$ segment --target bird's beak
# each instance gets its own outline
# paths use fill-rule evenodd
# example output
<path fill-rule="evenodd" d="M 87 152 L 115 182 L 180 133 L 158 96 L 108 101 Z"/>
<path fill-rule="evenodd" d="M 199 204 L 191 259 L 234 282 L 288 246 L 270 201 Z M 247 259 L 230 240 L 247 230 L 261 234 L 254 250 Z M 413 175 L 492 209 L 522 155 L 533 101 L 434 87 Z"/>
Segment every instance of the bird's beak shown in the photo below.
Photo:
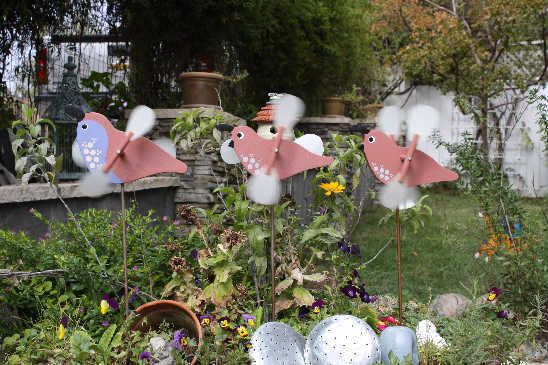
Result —
<path fill-rule="evenodd" d="M 230 148 L 234 148 L 234 141 L 231 139 L 228 145 Z"/>
<path fill-rule="evenodd" d="M 220 131 L 222 131 L 231 132 L 234 128 L 235 127 L 227 124 L 220 124 L 215 127 L 215 128 Z"/>

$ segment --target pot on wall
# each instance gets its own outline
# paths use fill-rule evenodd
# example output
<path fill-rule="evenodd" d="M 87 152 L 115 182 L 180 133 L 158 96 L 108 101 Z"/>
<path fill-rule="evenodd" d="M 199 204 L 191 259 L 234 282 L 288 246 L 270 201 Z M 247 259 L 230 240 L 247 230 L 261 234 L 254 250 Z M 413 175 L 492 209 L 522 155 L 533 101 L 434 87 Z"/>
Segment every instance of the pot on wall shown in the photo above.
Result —
<path fill-rule="evenodd" d="M 196 338 L 198 343 L 198 348 L 202 346 L 203 342 L 203 335 L 200 323 L 196 315 L 181 302 L 170 300 L 159 300 L 146 303 L 138 307 L 135 311 L 137 315 L 130 328 L 135 331 L 147 332 L 151 330 L 159 329 L 160 325 L 165 322 L 177 329 L 185 329 L 189 336 Z M 191 363 L 193 365 L 199 361 L 195 355 Z"/>
<path fill-rule="evenodd" d="M 363 112 L 368 123 L 372 123 L 376 124 L 377 123 L 376 118 L 379 112 L 383 107 L 383 104 L 368 104 L 363 107 Z"/>
<path fill-rule="evenodd" d="M 326 97 L 322 99 L 323 105 L 323 112 L 324 116 L 331 117 L 344 116 L 345 107 L 345 103 L 343 99 L 339 97 Z"/>
<path fill-rule="evenodd" d="M 222 82 L 224 78 L 223 75 L 217 73 L 203 72 L 182 72 L 179 77 L 180 83 L 182 87 L 184 103 L 183 107 L 219 107 L 218 96 Z"/>

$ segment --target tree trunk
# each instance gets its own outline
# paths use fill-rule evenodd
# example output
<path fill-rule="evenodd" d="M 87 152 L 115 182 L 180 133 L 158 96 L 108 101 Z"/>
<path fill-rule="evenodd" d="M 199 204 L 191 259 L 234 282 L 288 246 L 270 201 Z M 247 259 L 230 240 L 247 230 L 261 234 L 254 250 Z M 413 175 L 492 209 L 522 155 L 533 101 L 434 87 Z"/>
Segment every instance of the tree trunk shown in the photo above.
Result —
<path fill-rule="evenodd" d="M 488 130 L 488 109 L 489 111 L 488 103 L 488 99 L 487 95 L 483 95 L 480 97 L 481 105 L 479 119 L 477 136 L 481 139 L 480 149 L 487 162 L 489 159 L 489 153 Z"/>

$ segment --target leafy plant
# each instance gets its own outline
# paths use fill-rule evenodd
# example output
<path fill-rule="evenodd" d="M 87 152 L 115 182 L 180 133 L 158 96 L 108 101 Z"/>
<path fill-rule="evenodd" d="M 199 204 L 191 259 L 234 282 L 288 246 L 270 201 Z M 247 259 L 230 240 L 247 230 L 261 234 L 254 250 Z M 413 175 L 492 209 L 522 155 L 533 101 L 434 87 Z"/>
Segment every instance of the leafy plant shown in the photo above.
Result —
<path fill-rule="evenodd" d="M 408 209 L 402 210 L 400 212 L 400 221 L 403 226 L 406 227 L 410 226 L 415 234 L 422 228 L 424 227 L 427 219 L 432 216 L 432 209 L 424 202 L 429 196 L 426 194 L 421 196 L 414 206 Z M 393 224 L 395 221 L 395 210 L 390 210 L 386 215 L 379 220 L 379 225 L 384 224 Z"/>
<path fill-rule="evenodd" d="M 23 184 L 27 184 L 32 180 L 39 182 L 54 182 L 56 173 L 62 168 L 62 156 L 55 157 L 55 145 L 51 136 L 55 130 L 55 126 L 50 120 L 37 117 L 36 110 L 22 103 L 22 118 L 11 123 L 16 138 L 12 141 L 12 147 L 16 160 L 15 167 L 17 175 L 21 180 Z"/>

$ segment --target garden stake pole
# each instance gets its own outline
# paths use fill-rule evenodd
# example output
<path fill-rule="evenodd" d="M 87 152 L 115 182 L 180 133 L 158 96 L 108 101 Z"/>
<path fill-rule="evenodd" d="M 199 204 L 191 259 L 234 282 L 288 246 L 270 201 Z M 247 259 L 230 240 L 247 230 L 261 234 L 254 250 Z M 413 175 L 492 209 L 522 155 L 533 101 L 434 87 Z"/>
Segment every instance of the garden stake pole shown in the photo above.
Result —
<path fill-rule="evenodd" d="M 122 246 L 123 254 L 124 276 L 124 296 L 125 310 L 125 314 L 127 317 L 129 312 L 128 293 L 128 282 L 127 259 L 127 253 L 126 230 L 126 220 L 125 197 L 125 183 L 120 184 L 121 194 L 121 198 L 122 230 Z"/>
<path fill-rule="evenodd" d="M 400 213 L 400 209 L 396 207 L 396 229 L 397 251 L 397 259 L 398 281 L 398 291 L 399 313 L 399 320 L 402 325 L 403 322 L 403 309 L 402 286 L 402 279 L 401 256 L 401 236 Z"/>
<path fill-rule="evenodd" d="M 270 209 L 271 217 L 271 227 L 270 258 L 271 294 L 272 321 L 276 320 L 275 303 L 275 258 L 274 260 L 275 252 L 275 207 L 273 204 Z"/>

